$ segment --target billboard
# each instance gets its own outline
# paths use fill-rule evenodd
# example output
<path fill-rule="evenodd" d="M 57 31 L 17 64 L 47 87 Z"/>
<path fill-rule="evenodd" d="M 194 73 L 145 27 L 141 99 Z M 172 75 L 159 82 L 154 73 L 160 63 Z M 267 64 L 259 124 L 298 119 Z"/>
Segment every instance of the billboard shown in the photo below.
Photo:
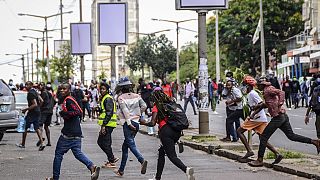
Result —
<path fill-rule="evenodd" d="M 223 9 L 227 9 L 228 5 L 228 0 L 176 0 L 176 9 L 179 10 L 208 10 Z"/>
<path fill-rule="evenodd" d="M 91 28 L 91 23 L 70 23 L 71 37 L 71 53 L 74 55 L 81 55 L 90 54 L 92 53 Z"/>
<path fill-rule="evenodd" d="M 69 44 L 69 40 L 54 40 L 54 56 L 58 58 L 59 59 L 60 59 L 62 54 L 61 53 L 61 48 L 62 50 L 64 45 L 65 46 Z"/>
<path fill-rule="evenodd" d="M 101 45 L 126 45 L 128 42 L 128 12 L 127 3 L 98 3 L 98 44 Z"/>

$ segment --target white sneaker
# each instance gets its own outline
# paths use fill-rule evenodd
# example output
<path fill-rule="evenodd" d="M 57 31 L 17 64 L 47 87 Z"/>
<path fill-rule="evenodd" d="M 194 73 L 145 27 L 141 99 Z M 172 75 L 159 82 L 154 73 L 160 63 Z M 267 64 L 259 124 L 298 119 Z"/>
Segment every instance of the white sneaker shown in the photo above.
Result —
<path fill-rule="evenodd" d="M 89 121 L 92 121 L 92 118 L 89 118 Z"/>
<path fill-rule="evenodd" d="M 194 169 L 191 167 L 187 167 L 186 173 L 187 175 L 187 180 L 195 180 L 194 173 Z"/>
<path fill-rule="evenodd" d="M 289 108 L 287 109 L 290 111 L 293 109 Z"/>
<path fill-rule="evenodd" d="M 217 115 L 219 113 L 216 111 L 214 111 L 213 114 Z"/>

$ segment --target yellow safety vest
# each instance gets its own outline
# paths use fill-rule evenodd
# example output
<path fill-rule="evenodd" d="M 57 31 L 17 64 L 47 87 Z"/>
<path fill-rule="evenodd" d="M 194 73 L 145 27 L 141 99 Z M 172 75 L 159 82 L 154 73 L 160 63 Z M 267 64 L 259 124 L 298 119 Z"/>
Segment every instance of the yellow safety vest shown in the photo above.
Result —
<path fill-rule="evenodd" d="M 108 98 L 111 98 L 112 100 L 114 99 L 108 94 L 104 96 L 100 104 L 101 106 L 102 112 L 100 114 L 98 122 L 98 125 L 102 126 L 103 124 L 104 118 L 105 120 L 106 113 L 104 105 L 104 101 Z M 113 110 L 113 114 L 110 120 L 106 126 L 115 128 L 117 125 L 117 118 L 116 107 L 116 103 L 113 101 L 113 102 L 114 106 Z"/>

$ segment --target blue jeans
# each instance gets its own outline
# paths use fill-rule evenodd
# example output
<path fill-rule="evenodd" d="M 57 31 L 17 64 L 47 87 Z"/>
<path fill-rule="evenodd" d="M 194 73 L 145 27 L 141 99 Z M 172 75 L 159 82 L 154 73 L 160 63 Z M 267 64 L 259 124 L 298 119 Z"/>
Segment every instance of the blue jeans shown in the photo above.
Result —
<path fill-rule="evenodd" d="M 76 159 L 77 159 L 81 162 L 86 165 L 86 166 L 90 171 L 90 169 L 94 164 L 82 153 L 81 148 L 81 139 L 67 139 L 61 136 L 60 136 L 58 141 L 57 144 L 55 152 L 55 156 L 53 164 L 53 178 L 54 180 L 58 180 L 60 175 L 60 171 L 61 165 L 63 159 L 63 155 L 68 152 L 69 149 L 71 149 Z"/>
<path fill-rule="evenodd" d="M 143 157 L 137 148 L 134 139 L 139 129 L 139 124 L 133 121 L 131 121 L 132 125 L 136 127 L 136 131 L 132 131 L 126 123 L 123 126 L 123 131 L 125 139 L 122 145 L 122 157 L 121 164 L 119 170 L 119 171 L 124 172 L 124 171 L 128 157 L 128 148 L 133 153 L 140 163 L 143 163 L 144 159 Z"/>

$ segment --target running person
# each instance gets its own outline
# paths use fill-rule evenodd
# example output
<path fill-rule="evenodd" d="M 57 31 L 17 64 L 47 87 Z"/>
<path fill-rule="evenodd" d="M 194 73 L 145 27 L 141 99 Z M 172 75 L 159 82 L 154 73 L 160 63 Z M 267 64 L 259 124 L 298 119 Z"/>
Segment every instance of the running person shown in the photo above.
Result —
<path fill-rule="evenodd" d="M 238 135 L 240 139 L 244 145 L 247 151 L 247 153 L 243 157 L 238 160 L 241 162 L 247 162 L 247 158 L 253 156 L 254 154 L 244 134 L 244 132 L 251 130 L 253 130 L 260 136 L 263 132 L 268 123 L 266 114 L 264 110 L 265 109 L 263 109 L 258 112 L 254 111 L 250 112 L 256 115 L 247 117 L 246 119 L 237 130 Z M 259 104 L 263 102 L 262 98 L 259 95 L 254 89 L 256 85 L 256 81 L 253 77 L 249 76 L 246 76 L 243 81 L 245 85 L 247 94 L 247 99 L 250 109 L 252 109 Z M 267 148 L 269 149 L 275 154 L 276 158 L 273 164 L 277 164 L 281 161 L 283 157 L 273 146 L 268 143 L 267 144 Z"/>
<path fill-rule="evenodd" d="M 130 80 L 126 77 L 120 79 L 117 89 L 117 92 L 121 94 L 118 98 L 120 109 L 118 115 L 123 125 L 123 132 L 125 140 L 122 145 L 122 155 L 121 164 L 118 170 L 114 170 L 117 176 L 123 176 L 126 164 L 128 157 L 128 148 L 132 152 L 141 164 L 141 174 L 145 174 L 146 172 L 148 162 L 146 161 L 137 148 L 135 141 L 136 134 L 139 130 L 139 120 L 141 115 L 145 110 L 147 108 L 146 104 L 138 94 L 133 93 L 132 84 Z"/>
<path fill-rule="evenodd" d="M 313 140 L 307 137 L 302 136 L 294 133 L 290 124 L 289 119 L 283 107 L 285 96 L 284 92 L 272 86 L 270 82 L 268 82 L 264 79 L 261 78 L 258 83 L 258 89 L 264 92 L 264 98 L 265 102 L 258 104 L 254 109 L 256 113 L 265 108 L 268 108 L 268 112 L 269 112 L 272 118 L 271 120 L 261 135 L 259 148 L 258 155 L 258 159 L 252 162 L 247 163 L 251 166 L 256 167 L 263 166 L 263 159 L 265 151 L 266 146 L 269 139 L 275 131 L 279 128 L 284 132 L 289 140 L 308 144 L 312 144 L 316 146 L 319 155 L 320 149 L 320 140 Z M 251 117 L 255 116 L 254 112 Z"/>
<path fill-rule="evenodd" d="M 102 99 L 100 107 L 101 107 L 101 112 L 99 116 L 98 125 L 102 126 L 101 127 L 101 128 L 97 142 L 99 146 L 105 153 L 107 155 L 108 161 L 105 165 L 101 166 L 104 168 L 116 168 L 115 164 L 119 159 L 120 158 L 115 158 L 113 154 L 111 144 L 112 146 L 112 139 L 111 135 L 114 129 L 117 125 L 116 105 L 113 99 L 109 94 L 110 87 L 109 85 L 105 83 L 101 83 L 100 86 L 100 92 L 103 98 Z"/>
<path fill-rule="evenodd" d="M 90 170 L 91 174 L 91 180 L 97 180 L 99 176 L 100 167 L 94 165 L 86 156 L 81 150 L 81 139 L 83 138 L 80 123 L 80 118 L 82 115 L 82 111 L 81 107 L 77 104 L 76 100 L 70 95 L 70 89 L 71 89 L 70 85 L 66 83 L 61 85 L 61 94 L 64 99 L 62 105 L 62 111 L 59 112 L 62 117 L 63 117 L 64 121 L 64 126 L 61 131 L 61 134 L 59 138 L 56 146 L 55 155 L 53 163 L 53 177 L 46 179 L 49 180 L 59 180 L 61 165 L 63 158 L 64 154 L 68 152 L 71 149 L 76 159 L 83 163 Z"/>
<path fill-rule="evenodd" d="M 146 122 L 141 120 L 140 123 L 147 126 L 152 127 L 157 123 L 159 124 L 159 136 L 161 143 L 159 150 L 157 166 L 157 171 L 155 179 L 160 180 L 164 168 L 165 160 L 165 154 L 172 163 L 183 171 L 187 174 L 187 180 L 193 180 L 195 179 L 193 175 L 194 173 L 194 169 L 190 167 L 185 166 L 183 162 L 178 158 L 175 149 L 175 145 L 181 136 L 181 132 L 176 131 L 171 128 L 166 122 L 168 118 L 166 114 L 164 108 L 162 104 L 172 102 L 172 99 L 165 94 L 160 88 L 155 88 L 155 89 L 151 98 L 154 104 L 152 111 L 152 118 L 150 122 Z"/>

